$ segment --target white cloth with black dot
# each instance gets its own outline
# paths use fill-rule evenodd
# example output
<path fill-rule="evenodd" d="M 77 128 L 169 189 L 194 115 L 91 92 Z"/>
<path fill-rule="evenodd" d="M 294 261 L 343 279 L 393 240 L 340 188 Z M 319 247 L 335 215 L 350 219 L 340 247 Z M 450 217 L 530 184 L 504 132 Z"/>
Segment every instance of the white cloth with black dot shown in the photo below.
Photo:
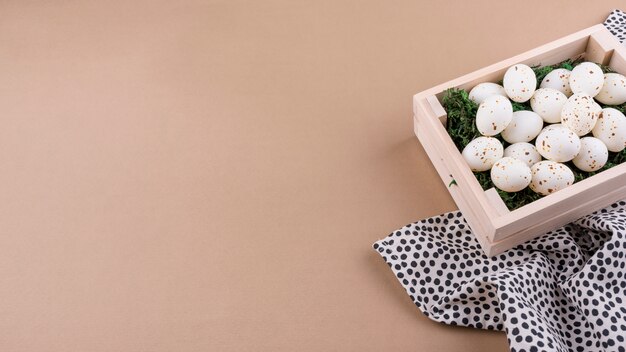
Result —
<path fill-rule="evenodd" d="M 626 202 L 622 201 L 493 258 L 485 257 L 460 212 L 452 212 L 407 225 L 374 244 L 374 248 L 389 265 L 418 308 L 431 319 L 446 324 L 505 331 L 512 351 L 626 351 Z M 623 42 L 626 36 L 626 13 L 615 9 L 605 22 L 606 27 Z"/>

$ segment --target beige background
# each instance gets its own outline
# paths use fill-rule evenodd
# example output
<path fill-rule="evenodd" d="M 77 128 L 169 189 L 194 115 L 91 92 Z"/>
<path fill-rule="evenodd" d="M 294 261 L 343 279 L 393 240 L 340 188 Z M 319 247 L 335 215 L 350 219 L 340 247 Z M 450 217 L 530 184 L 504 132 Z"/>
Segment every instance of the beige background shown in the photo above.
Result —
<path fill-rule="evenodd" d="M 444 326 L 428 320 L 414 307 L 382 260 L 370 248 L 372 242 L 405 223 L 456 209 L 411 131 L 411 94 L 603 20 L 617 2 L 518 1 L 514 2 L 454 1 L 48 1 L 2 0 L 0 10 L 0 350 L 6 351 L 506 351 L 505 334 Z"/>

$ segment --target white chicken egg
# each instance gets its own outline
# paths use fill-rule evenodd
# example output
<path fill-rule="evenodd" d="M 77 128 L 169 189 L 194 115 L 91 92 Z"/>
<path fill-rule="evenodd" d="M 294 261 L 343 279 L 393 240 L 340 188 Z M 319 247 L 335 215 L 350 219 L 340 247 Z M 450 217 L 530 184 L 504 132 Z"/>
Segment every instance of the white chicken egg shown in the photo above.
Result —
<path fill-rule="evenodd" d="M 602 103 L 609 105 L 618 105 L 622 104 L 626 102 L 626 77 L 620 74 L 616 73 L 605 73 L 604 76 L 604 83 L 601 90 L 595 97 L 595 99 Z"/>
<path fill-rule="evenodd" d="M 554 124 L 546 127 L 540 133 L 535 142 L 536 149 L 544 158 L 558 162 L 565 162 L 571 160 L 579 153 L 581 145 L 579 137 L 574 132 L 560 124 Z"/>
<path fill-rule="evenodd" d="M 525 102 L 530 99 L 535 91 L 537 83 L 536 77 L 534 71 L 529 66 L 522 64 L 516 64 L 518 65 L 511 66 L 505 73 L 503 80 L 503 86 L 509 98 L 516 102 Z"/>
<path fill-rule="evenodd" d="M 531 108 L 536 113 L 547 123 L 557 123 L 561 121 L 561 113 L 563 106 L 567 101 L 568 99 L 564 93 L 552 88 L 541 88 L 536 90 L 530 101 Z"/>
<path fill-rule="evenodd" d="M 565 165 L 554 161 L 542 161 L 533 165 L 531 168 L 532 180 L 531 178 L 530 188 L 535 192 L 545 196 L 558 191 L 573 184 L 575 179 L 572 170 Z"/>
<path fill-rule="evenodd" d="M 473 88 L 469 93 L 469 99 L 480 105 L 486 98 L 495 95 L 499 95 L 506 96 L 506 92 L 502 86 L 498 84 L 489 82 L 483 82 L 485 83 L 480 83 Z"/>
<path fill-rule="evenodd" d="M 603 109 L 593 130 L 592 131 L 593 136 L 601 140 L 606 145 L 608 150 L 612 152 L 621 152 L 626 146 L 626 116 L 618 110 L 610 108 Z"/>
<path fill-rule="evenodd" d="M 509 124 L 501 133 L 504 140 L 510 143 L 528 142 L 534 139 L 540 132 L 543 127 L 543 120 L 537 113 L 530 111 L 523 110 L 519 111 L 513 112 L 511 121 Z"/>
<path fill-rule="evenodd" d="M 562 124 L 570 129 L 579 136 L 583 136 L 589 133 L 593 129 L 602 110 L 599 104 L 596 103 L 591 96 L 585 93 L 574 93 L 563 106 L 561 114 L 561 120 Z"/>
<path fill-rule="evenodd" d="M 529 167 L 540 161 L 541 161 L 541 156 L 537 150 L 536 147 L 529 143 L 521 142 L 512 144 L 504 149 L 503 157 L 512 157 L 526 163 Z"/>
<path fill-rule="evenodd" d="M 597 64 L 590 62 L 583 62 L 576 66 L 572 71 L 569 78 L 570 87 L 573 93 L 585 93 L 593 97 L 599 93 L 604 83 L 604 76 L 601 68 Z"/>
<path fill-rule="evenodd" d="M 470 167 L 472 171 L 479 172 L 489 170 L 497 160 L 501 159 L 503 155 L 503 147 L 501 143 L 498 139 L 491 137 L 478 137 L 470 142 L 462 151 L 462 155 Z"/>
<path fill-rule="evenodd" d="M 568 97 L 573 94 L 569 84 L 569 78 L 572 71 L 562 68 L 554 69 L 545 76 L 540 85 L 540 88 L 552 88 L 557 90 L 563 93 Z"/>
<path fill-rule="evenodd" d="M 493 183 L 497 188 L 506 192 L 517 192 L 527 187 L 531 181 L 531 170 L 525 163 L 517 159 L 510 157 L 504 157 L 496 162 L 491 169 L 491 179 Z"/>
<path fill-rule="evenodd" d="M 511 102 L 505 96 L 499 95 L 492 95 L 494 96 L 487 97 L 479 106 L 476 116 L 476 125 L 479 132 L 485 136 L 493 136 L 503 131 L 510 123 L 513 114 Z"/>
<path fill-rule="evenodd" d="M 599 139 L 592 137 L 581 138 L 581 149 L 579 153 L 572 161 L 575 166 L 582 171 L 591 172 L 601 169 L 606 163 L 608 159 L 608 151 L 606 145 Z M 505 154 L 506 156 L 506 149 Z"/>

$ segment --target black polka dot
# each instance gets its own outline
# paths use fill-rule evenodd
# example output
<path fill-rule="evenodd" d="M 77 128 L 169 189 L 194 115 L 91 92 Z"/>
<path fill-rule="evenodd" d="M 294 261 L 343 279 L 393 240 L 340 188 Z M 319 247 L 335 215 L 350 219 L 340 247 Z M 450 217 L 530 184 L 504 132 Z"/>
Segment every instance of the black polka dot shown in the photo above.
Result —
<path fill-rule="evenodd" d="M 383 257 L 418 308 L 431 319 L 452 325 L 506 331 L 512 351 L 558 351 L 623 350 L 626 345 L 626 276 L 623 272 L 626 267 L 626 257 L 623 251 L 626 247 L 626 202 L 622 201 L 564 227 L 491 258 L 485 256 L 469 230 L 457 231 L 467 225 L 459 212 L 451 213 L 410 224 L 372 246 Z M 438 224 L 437 229 L 429 224 Z"/>

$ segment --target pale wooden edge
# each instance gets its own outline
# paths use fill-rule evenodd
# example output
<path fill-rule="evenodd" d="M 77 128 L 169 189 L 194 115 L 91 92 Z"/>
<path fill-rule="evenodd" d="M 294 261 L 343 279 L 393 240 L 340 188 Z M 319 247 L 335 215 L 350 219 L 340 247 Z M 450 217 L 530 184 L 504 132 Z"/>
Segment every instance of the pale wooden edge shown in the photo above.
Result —
<path fill-rule="evenodd" d="M 611 195 L 615 194 L 619 197 L 626 197 L 626 189 L 626 162 L 586 179 L 578 182 L 571 186 L 535 201 L 495 220 L 494 224 L 497 230 L 507 233 L 515 234 L 525 230 L 531 225 L 548 227 L 556 222 L 555 218 L 581 207 L 586 209 L 587 213 L 595 211 L 617 200 Z M 571 221 L 577 218 L 564 216 Z"/>
<path fill-rule="evenodd" d="M 619 45 L 613 48 L 613 54 L 609 62 L 609 66 L 618 72 L 626 73 L 626 49 L 623 45 Z"/>
<path fill-rule="evenodd" d="M 559 216 L 555 216 L 546 222 L 530 226 L 519 232 L 498 241 L 492 241 L 488 239 L 486 245 L 484 243 L 485 253 L 490 256 L 496 255 L 525 242 L 533 239 L 553 230 L 568 224 L 595 211 L 599 210 L 625 198 L 626 198 L 626 183 L 622 182 L 622 186 L 617 186 L 616 188 L 606 187 L 608 190 L 602 196 L 595 198 L 590 198 L 591 200 L 587 202 L 582 202 L 573 207 L 564 209 L 559 212 Z M 617 167 L 624 166 L 623 172 L 626 172 L 626 163 Z M 555 195 L 562 191 L 558 191 Z"/>
<path fill-rule="evenodd" d="M 559 58 L 565 56 L 570 57 L 576 54 L 584 52 L 589 36 L 594 33 L 607 30 L 603 25 L 599 24 L 574 33 L 507 59 L 480 69 L 468 74 L 441 84 L 414 95 L 414 114 L 417 114 L 417 102 L 424 97 L 432 95 L 436 95 L 449 88 L 454 87 L 458 87 L 464 84 L 471 84 L 471 86 L 481 82 L 497 80 L 497 77 L 501 77 L 504 71 L 513 64 L 524 63 L 531 65 L 541 64 L 546 65 L 560 62 Z M 562 47 L 568 45 L 572 52 L 571 54 L 564 52 Z"/>
<path fill-rule="evenodd" d="M 434 99 L 429 102 L 427 99 L 420 99 L 418 113 L 414 116 L 418 123 L 418 131 L 419 133 L 418 138 L 423 135 L 422 144 L 429 144 L 434 154 L 442 159 L 450 173 L 452 174 L 466 201 L 469 205 L 468 209 L 460 209 L 463 211 L 471 212 L 476 217 L 471 220 L 475 223 L 481 223 L 481 227 L 485 230 L 485 236 L 492 236 L 495 231 L 491 218 L 496 212 L 484 193 L 474 174 L 467 165 L 461 154 L 434 112 L 439 109 L 445 113 L 442 106 L 433 108 L 431 102 L 440 106 L 439 100 Z"/>
<path fill-rule="evenodd" d="M 459 186 L 451 184 L 455 178 L 447 167 L 442 157 L 431 141 L 430 137 L 427 130 L 423 129 L 418 120 L 414 117 L 414 130 L 415 134 L 439 175 L 441 180 L 448 189 L 449 193 L 463 214 L 464 218 L 484 252 L 487 252 L 491 245 L 486 235 L 486 231 L 483 227 L 483 223 L 479 221 L 479 217 L 475 215 L 473 210 L 467 201 Z"/>
<path fill-rule="evenodd" d="M 609 64 L 615 45 L 616 38 L 603 26 L 603 29 L 591 34 L 585 50 L 585 60 L 605 65 Z"/>
<path fill-rule="evenodd" d="M 495 209 L 497 213 L 497 217 L 510 213 L 510 211 L 501 197 L 495 188 L 491 188 L 485 191 L 484 190 L 485 195 Z"/>
<path fill-rule="evenodd" d="M 445 110 L 436 96 L 427 96 L 426 99 L 428 103 L 434 114 L 444 127 L 448 126 L 447 125 L 447 114 Z"/>

